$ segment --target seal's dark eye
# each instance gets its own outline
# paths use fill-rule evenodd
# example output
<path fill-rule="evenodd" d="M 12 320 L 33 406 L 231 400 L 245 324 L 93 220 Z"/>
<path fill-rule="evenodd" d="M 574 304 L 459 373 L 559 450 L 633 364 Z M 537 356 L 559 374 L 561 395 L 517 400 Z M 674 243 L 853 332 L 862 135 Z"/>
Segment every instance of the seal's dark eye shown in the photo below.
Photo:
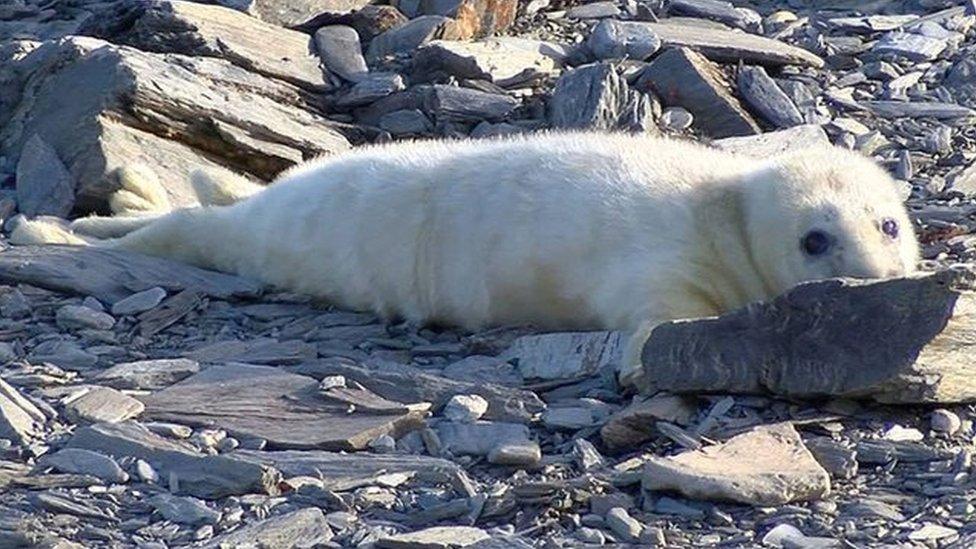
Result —
<path fill-rule="evenodd" d="M 893 219 L 889 218 L 885 218 L 882 222 L 881 229 L 883 233 L 893 239 L 897 239 L 899 234 L 899 227 L 898 222 Z"/>
<path fill-rule="evenodd" d="M 818 230 L 814 230 L 807 233 L 802 239 L 801 244 L 804 252 L 811 256 L 815 256 L 823 254 L 828 251 L 831 245 L 830 237 L 824 232 Z"/>

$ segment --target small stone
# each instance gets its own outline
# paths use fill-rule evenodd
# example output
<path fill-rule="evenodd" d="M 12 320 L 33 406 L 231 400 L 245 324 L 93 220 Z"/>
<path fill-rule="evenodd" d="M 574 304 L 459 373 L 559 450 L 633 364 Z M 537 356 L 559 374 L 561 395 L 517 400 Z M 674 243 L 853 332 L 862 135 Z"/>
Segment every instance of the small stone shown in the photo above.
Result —
<path fill-rule="evenodd" d="M 345 388 L 347 385 L 347 381 L 344 375 L 330 375 L 322 378 L 319 384 L 319 391 L 324 392 L 337 388 Z"/>
<path fill-rule="evenodd" d="M 647 59 L 660 49 L 661 41 L 654 32 L 644 25 L 624 22 L 613 19 L 604 19 L 593 30 L 587 40 L 587 45 L 597 60 L 613 60 L 630 59 L 642 61 Z"/>
<path fill-rule="evenodd" d="M 804 124 L 804 118 L 792 101 L 766 72 L 764 68 L 748 66 L 740 69 L 737 82 L 739 91 L 749 105 L 766 120 L 778 128 L 787 128 Z"/>
<path fill-rule="evenodd" d="M 934 431 L 947 434 L 952 435 L 958 432 L 962 426 L 962 422 L 958 415 L 951 411 L 944 409 L 938 409 L 932 412 L 930 419 L 931 427 Z"/>
<path fill-rule="evenodd" d="M 0 313 L 3 317 L 15 320 L 25 318 L 30 316 L 32 309 L 26 298 L 20 290 L 15 288 L 5 291 L 0 297 Z"/>
<path fill-rule="evenodd" d="M 570 9 L 566 13 L 566 17 L 570 19 L 597 19 L 611 17 L 615 17 L 620 14 L 620 10 L 617 6 L 615 2 L 607 1 L 598 1 L 576 6 Z"/>
<path fill-rule="evenodd" d="M 697 411 L 694 400 L 687 397 L 663 394 L 652 397 L 636 396 L 630 405 L 611 416 L 601 429 L 600 433 L 604 443 L 611 451 L 620 451 L 637 447 L 656 436 L 657 432 L 655 426 L 657 421 L 665 421 L 685 425 L 689 423 Z"/>
<path fill-rule="evenodd" d="M 75 182 L 71 174 L 59 158 L 56 151 L 38 135 L 34 134 L 30 137 L 22 148 L 16 168 L 16 195 L 18 208 L 21 213 L 29 217 L 41 215 L 49 215 L 66 218 L 73 208 L 75 201 Z"/>
<path fill-rule="evenodd" d="M 519 466 L 532 466 L 538 464 L 542 457 L 541 449 L 536 442 L 525 440 L 527 441 L 508 442 L 499 444 L 491 449 L 487 456 L 488 462 L 498 465 Z"/>
<path fill-rule="evenodd" d="M 914 62 L 930 61 L 938 57 L 947 46 L 946 39 L 933 38 L 917 34 L 902 32 L 889 32 L 880 39 L 874 46 L 872 52 L 879 54 L 889 54 L 905 58 Z"/>
<path fill-rule="evenodd" d="M 353 87 L 336 101 L 336 105 L 341 108 L 352 108 L 367 105 L 406 88 L 403 76 L 395 73 L 371 73 L 362 75 Z"/>
<path fill-rule="evenodd" d="M 65 410 L 69 418 L 75 421 L 83 421 L 93 423 L 117 423 L 137 416 L 142 413 L 145 407 L 143 403 L 114 389 L 103 387 L 97 387 L 65 405 Z"/>
<path fill-rule="evenodd" d="M 111 329 L 115 323 L 115 319 L 107 313 L 96 311 L 85 306 L 67 305 L 58 309 L 56 313 L 56 321 L 59 327 L 68 330 L 78 330 L 85 329 L 106 330 Z"/>
<path fill-rule="evenodd" d="M 369 444 L 369 448 L 371 449 L 376 453 L 386 454 L 393 453 L 396 448 L 396 441 L 390 435 L 384 434 L 372 440 Z"/>
<path fill-rule="evenodd" d="M 315 41 L 319 55 L 327 69 L 348 81 L 355 82 L 359 81 L 369 70 L 361 50 L 359 34 L 354 28 L 342 25 L 333 25 L 319 28 L 315 33 Z"/>
<path fill-rule="evenodd" d="M 220 453 L 229 452 L 234 450 L 240 446 L 240 442 L 236 438 L 232 437 L 226 437 L 217 443 L 216 448 Z"/>
<path fill-rule="evenodd" d="M 594 423 L 593 415 L 590 409 L 582 407 L 561 407 L 557 408 L 550 408 L 544 411 L 542 415 L 542 421 L 549 429 L 564 430 L 578 430 L 583 428 L 592 426 Z"/>
<path fill-rule="evenodd" d="M 639 538 L 643 530 L 643 526 L 624 509 L 620 507 L 616 507 L 607 511 L 606 518 L 607 525 L 616 536 L 623 541 L 630 543 L 635 543 Z"/>
<path fill-rule="evenodd" d="M 148 499 L 148 503 L 154 507 L 164 518 L 179 524 L 193 525 L 204 524 L 215 524 L 220 518 L 220 513 L 209 508 L 204 501 L 193 497 L 180 497 L 163 493 Z"/>
<path fill-rule="evenodd" d="M 13 346 L 13 345 L 7 342 L 0 342 L 0 365 L 4 365 L 8 363 L 17 359 L 18 355 Z"/>
<path fill-rule="evenodd" d="M 576 533 L 576 537 L 581 541 L 588 544 L 599 545 L 604 545 L 606 542 L 606 538 L 603 533 L 596 529 L 585 527 L 581 527 Z"/>
<path fill-rule="evenodd" d="M 596 494 L 591 497 L 589 502 L 590 506 L 590 512 L 600 516 L 606 516 L 609 511 L 615 508 L 621 508 L 627 510 L 634 508 L 634 498 L 628 494 L 623 492 L 615 492 L 607 494 Z"/>
<path fill-rule="evenodd" d="M 882 434 L 882 438 L 885 440 L 898 442 L 899 441 L 920 441 L 924 439 L 924 434 L 916 428 L 907 428 L 897 424 L 894 424 L 885 430 Z"/>
<path fill-rule="evenodd" d="M 53 454 L 44 456 L 40 461 L 46 466 L 50 466 L 63 473 L 76 474 L 86 474 L 91 475 L 111 483 L 123 483 L 128 481 L 129 476 L 112 458 L 102 454 L 88 450 L 75 448 L 65 448 Z"/>
<path fill-rule="evenodd" d="M 685 109 L 680 107 L 672 107 L 664 110 L 661 117 L 661 125 L 672 131 L 682 131 L 688 129 L 694 123 L 694 118 L 692 114 Z"/>
<path fill-rule="evenodd" d="M 446 17 L 435 15 L 428 15 L 415 18 L 405 23 L 384 32 L 373 39 L 368 48 L 367 57 L 371 59 L 378 59 L 393 54 L 411 52 L 421 46 L 433 40 L 440 39 L 458 39 L 461 35 L 457 23 Z"/>
<path fill-rule="evenodd" d="M 39 409 L 28 400 L 15 388 L 0 378 L 0 437 L 13 440 L 22 443 L 26 443 L 35 436 L 40 434 L 40 430 L 45 421 L 46 417 Z"/>
<path fill-rule="evenodd" d="M 138 459 L 135 463 L 136 472 L 138 476 L 143 482 L 152 483 L 159 483 L 159 475 L 151 465 L 142 459 Z"/>
<path fill-rule="evenodd" d="M 463 422 L 472 422 L 481 418 L 488 410 L 488 401 L 479 395 L 455 395 L 447 402 L 442 413 L 448 419 L 452 421 Z"/>
<path fill-rule="evenodd" d="M 112 314 L 116 316 L 130 316 L 151 310 L 158 306 L 167 295 L 166 291 L 160 287 L 155 287 L 148 290 L 136 293 L 113 304 L 111 310 Z"/>
<path fill-rule="evenodd" d="M 908 539 L 912 541 L 933 541 L 958 536 L 957 530 L 947 527 L 932 523 L 926 523 L 920 528 L 908 534 Z"/>

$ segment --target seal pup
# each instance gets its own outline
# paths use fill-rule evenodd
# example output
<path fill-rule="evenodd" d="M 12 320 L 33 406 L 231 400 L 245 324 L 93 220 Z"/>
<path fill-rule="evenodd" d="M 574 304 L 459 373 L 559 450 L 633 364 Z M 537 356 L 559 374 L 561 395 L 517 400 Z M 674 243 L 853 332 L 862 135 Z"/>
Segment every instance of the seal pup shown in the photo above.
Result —
<path fill-rule="evenodd" d="M 541 134 L 490 140 L 404 142 L 366 147 L 301 165 L 284 173 L 273 185 L 231 205 L 175 210 L 120 238 L 94 242 L 98 246 L 135 251 L 256 278 L 277 287 L 324 298 L 337 305 L 419 323 L 442 323 L 477 329 L 492 325 L 531 323 L 547 330 L 601 329 L 630 331 L 633 335 L 624 353 L 622 381 L 629 383 L 639 371 L 639 351 L 654 325 L 667 320 L 717 315 L 750 302 L 772 298 L 800 282 L 831 277 L 884 278 L 913 272 L 919 256 L 918 244 L 892 179 L 876 164 L 854 152 L 827 146 L 759 161 L 692 143 L 640 135 L 580 132 Z M 11 235 L 14 242 L 33 243 L 50 239 L 53 228 L 37 232 L 26 222 Z M 57 238 L 82 244 L 86 241 L 69 234 Z"/>

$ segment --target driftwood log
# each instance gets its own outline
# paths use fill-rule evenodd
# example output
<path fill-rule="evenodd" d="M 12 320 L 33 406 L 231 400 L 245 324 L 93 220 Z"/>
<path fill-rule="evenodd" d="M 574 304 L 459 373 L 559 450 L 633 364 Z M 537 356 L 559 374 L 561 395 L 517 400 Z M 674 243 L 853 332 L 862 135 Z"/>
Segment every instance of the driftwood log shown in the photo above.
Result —
<path fill-rule="evenodd" d="M 719 317 L 668 322 L 655 328 L 643 349 L 643 391 L 664 390 L 675 393 L 767 393 L 796 398 L 837 397 L 862 398 L 888 403 L 945 403 L 976 401 L 976 269 L 961 265 L 939 272 L 881 281 L 834 279 L 802 284 L 770 302 L 753 304 Z"/>

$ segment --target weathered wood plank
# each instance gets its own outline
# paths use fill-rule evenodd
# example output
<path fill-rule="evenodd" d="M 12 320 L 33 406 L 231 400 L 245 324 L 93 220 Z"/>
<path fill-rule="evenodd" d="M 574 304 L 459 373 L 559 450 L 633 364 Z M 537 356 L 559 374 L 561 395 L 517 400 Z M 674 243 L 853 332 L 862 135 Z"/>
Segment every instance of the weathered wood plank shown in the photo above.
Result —
<path fill-rule="evenodd" d="M 949 270 L 884 281 L 828 280 L 802 284 L 771 302 L 754 304 L 717 318 L 668 322 L 655 328 L 643 350 L 644 377 L 642 389 L 687 393 L 727 392 L 738 393 L 766 393 L 803 398 L 830 396 L 871 399 L 891 403 L 976 402 L 976 284 L 976 269 L 961 266 Z"/>

